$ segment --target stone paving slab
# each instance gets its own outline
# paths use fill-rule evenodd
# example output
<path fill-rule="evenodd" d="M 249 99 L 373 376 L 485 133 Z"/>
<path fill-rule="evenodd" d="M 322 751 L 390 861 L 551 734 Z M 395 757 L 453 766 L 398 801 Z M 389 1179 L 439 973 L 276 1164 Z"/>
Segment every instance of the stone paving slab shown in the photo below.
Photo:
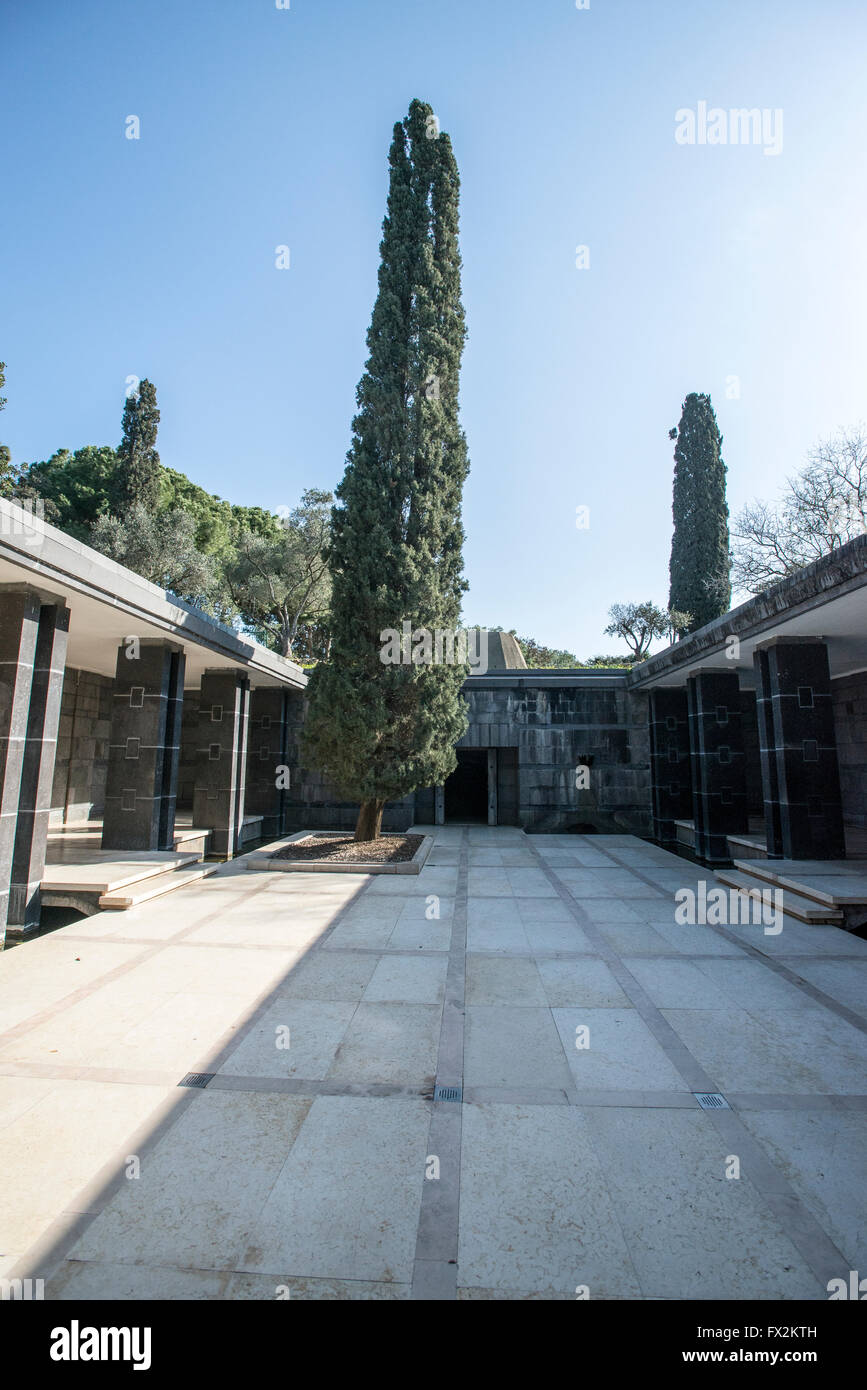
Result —
<path fill-rule="evenodd" d="M 632 836 L 526 836 L 514 827 L 422 827 L 436 843 L 417 877 L 250 873 L 236 860 L 202 883 L 112 918 L 90 917 L 0 955 L 0 1276 L 45 1277 L 48 1299 L 275 1299 L 282 1287 L 294 1299 L 564 1300 L 586 1285 L 592 1298 L 825 1299 L 827 1280 L 867 1265 L 867 943 L 834 927 L 808 927 L 787 917 L 775 936 L 753 926 L 682 926 L 674 920 L 675 892 L 710 874 Z M 706 1113 L 694 1095 L 720 1089 L 730 1109 Z M 463 1102 L 434 1101 L 434 1082 L 463 1088 Z M 177 1085 L 192 1070 L 215 1075 L 203 1092 Z"/>

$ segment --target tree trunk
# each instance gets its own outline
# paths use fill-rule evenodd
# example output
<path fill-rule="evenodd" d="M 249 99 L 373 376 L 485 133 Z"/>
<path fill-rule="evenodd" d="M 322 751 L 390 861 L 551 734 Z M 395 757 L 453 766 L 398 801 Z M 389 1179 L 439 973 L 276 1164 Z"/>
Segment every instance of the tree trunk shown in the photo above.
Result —
<path fill-rule="evenodd" d="M 354 841 L 359 842 L 375 840 L 380 836 L 383 811 L 385 804 L 384 800 L 368 800 L 361 803 L 360 809 L 354 836 Z"/>

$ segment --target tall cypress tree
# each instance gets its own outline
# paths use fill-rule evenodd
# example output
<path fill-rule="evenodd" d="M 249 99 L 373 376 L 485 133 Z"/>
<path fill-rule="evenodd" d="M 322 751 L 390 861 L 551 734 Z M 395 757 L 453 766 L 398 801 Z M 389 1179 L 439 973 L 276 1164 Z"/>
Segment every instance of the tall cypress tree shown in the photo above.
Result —
<path fill-rule="evenodd" d="M 318 666 L 311 677 L 305 736 L 306 753 L 335 781 L 346 797 L 361 802 L 355 839 L 377 838 L 385 802 L 424 786 L 441 784 L 456 766 L 454 745 L 467 729 L 466 708 L 460 693 L 467 666 L 427 663 L 421 641 L 412 643 L 411 664 L 383 664 L 383 633 L 410 623 L 413 632 L 456 631 L 465 584 L 462 575 L 461 489 L 468 471 L 466 443 L 458 418 L 459 371 L 466 332 L 461 296 L 458 233 L 459 177 L 449 138 L 441 133 L 429 105 L 413 100 L 407 118 L 395 125 L 389 159 L 390 180 L 376 299 L 367 338 L 369 356 L 357 392 L 357 410 L 344 478 L 338 488 L 329 558 L 333 582 L 330 662 Z"/>
<path fill-rule="evenodd" d="M 721 456 L 722 439 L 709 395 L 690 393 L 684 402 L 679 427 L 668 436 L 676 440 L 673 497 L 674 532 L 671 546 L 669 608 L 691 614 L 691 629 L 696 629 L 728 611 L 731 596 L 728 509 L 726 501 L 726 468 Z"/>
<path fill-rule="evenodd" d="M 118 450 L 118 468 L 116 477 L 115 506 L 118 511 L 123 511 L 135 504 L 142 504 L 149 511 L 155 511 L 159 500 L 160 470 L 159 455 L 155 447 L 160 414 L 157 408 L 155 387 L 148 379 L 142 379 L 137 390 L 127 397 L 124 406 L 122 428 L 123 437 Z"/>

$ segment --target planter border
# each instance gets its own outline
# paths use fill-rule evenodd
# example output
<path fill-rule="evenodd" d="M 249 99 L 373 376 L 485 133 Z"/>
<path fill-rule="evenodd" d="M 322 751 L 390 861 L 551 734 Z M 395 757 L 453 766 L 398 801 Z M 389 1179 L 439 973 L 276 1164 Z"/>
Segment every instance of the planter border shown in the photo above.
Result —
<path fill-rule="evenodd" d="M 245 864 L 248 869 L 253 869 L 283 872 L 292 872 L 418 875 L 434 845 L 434 836 L 424 835 L 421 843 L 412 858 L 406 861 L 388 863 L 368 862 L 341 863 L 280 859 L 275 857 L 280 850 L 290 844 L 316 834 L 329 833 L 319 830 L 302 830 L 258 848 L 244 856 Z M 383 838 L 391 838 L 417 832 L 409 831 L 402 832 L 387 832 Z"/>

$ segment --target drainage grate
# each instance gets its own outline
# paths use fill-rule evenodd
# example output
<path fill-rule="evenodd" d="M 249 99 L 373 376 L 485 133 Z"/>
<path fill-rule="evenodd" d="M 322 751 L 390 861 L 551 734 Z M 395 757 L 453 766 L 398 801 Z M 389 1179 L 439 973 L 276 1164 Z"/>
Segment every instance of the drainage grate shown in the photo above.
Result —
<path fill-rule="evenodd" d="M 181 1087 L 197 1088 L 204 1089 L 214 1077 L 215 1073 L 187 1073 L 178 1084 Z"/>
<path fill-rule="evenodd" d="M 433 1101 L 454 1102 L 462 1102 L 462 1086 L 448 1086 L 436 1085 L 434 1091 Z"/>
<path fill-rule="evenodd" d="M 693 1093 L 700 1107 L 706 1109 L 730 1108 L 723 1095 L 719 1093 Z"/>

